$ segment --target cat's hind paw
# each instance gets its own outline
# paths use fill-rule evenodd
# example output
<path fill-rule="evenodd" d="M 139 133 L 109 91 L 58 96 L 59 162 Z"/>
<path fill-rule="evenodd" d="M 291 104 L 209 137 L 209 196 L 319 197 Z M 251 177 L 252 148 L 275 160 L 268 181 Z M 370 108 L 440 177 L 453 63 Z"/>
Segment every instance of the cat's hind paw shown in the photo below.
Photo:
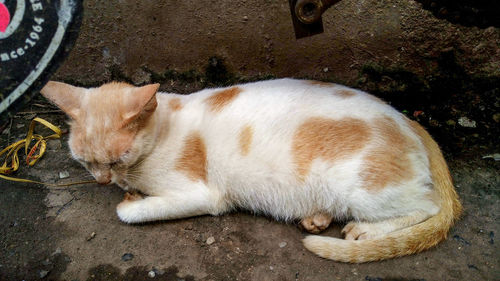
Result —
<path fill-rule="evenodd" d="M 300 223 L 302 227 L 302 228 L 311 233 L 316 234 L 317 234 L 325 230 L 330 224 L 332 220 L 332 217 L 326 214 L 322 213 L 321 213 L 302 219 Z"/>
<path fill-rule="evenodd" d="M 383 230 L 377 227 L 376 225 L 368 223 L 350 221 L 342 230 L 341 233 L 344 237 L 345 240 L 360 240 L 371 239 L 379 236 L 385 234 Z"/>

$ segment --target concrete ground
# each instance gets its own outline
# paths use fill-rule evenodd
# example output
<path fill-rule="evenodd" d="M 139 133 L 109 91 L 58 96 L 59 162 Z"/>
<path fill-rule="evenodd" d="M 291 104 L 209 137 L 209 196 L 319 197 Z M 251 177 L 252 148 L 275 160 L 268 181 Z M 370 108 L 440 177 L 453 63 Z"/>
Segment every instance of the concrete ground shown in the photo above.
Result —
<path fill-rule="evenodd" d="M 344 264 L 322 259 L 305 250 L 300 241 L 306 235 L 293 224 L 286 224 L 244 212 L 232 213 L 217 217 L 207 216 L 138 225 L 128 225 L 119 221 L 114 208 L 122 200 L 123 192 L 116 186 L 99 186 L 94 184 L 58 189 L 29 184 L 0 181 L 0 280 L 304 280 L 500 280 L 499 236 L 500 230 L 499 213 L 500 162 L 482 158 L 488 149 L 479 146 L 446 155 L 458 191 L 465 209 L 463 217 L 451 231 L 447 240 L 434 248 L 419 254 L 391 260 L 362 264 Z M 90 175 L 68 155 L 67 134 L 60 140 L 50 141 L 45 157 L 32 168 L 22 167 L 17 176 L 45 181 L 62 183 L 90 179 Z M 30 105 L 21 110 L 3 130 L 0 143 L 3 148 L 7 142 L 23 138 L 30 120 L 36 115 L 67 129 L 66 118 L 63 114 L 55 112 L 39 97 Z M 342 223 L 333 225 L 324 235 L 339 236 Z M 60 172 L 70 173 L 68 178 L 60 179 Z"/>

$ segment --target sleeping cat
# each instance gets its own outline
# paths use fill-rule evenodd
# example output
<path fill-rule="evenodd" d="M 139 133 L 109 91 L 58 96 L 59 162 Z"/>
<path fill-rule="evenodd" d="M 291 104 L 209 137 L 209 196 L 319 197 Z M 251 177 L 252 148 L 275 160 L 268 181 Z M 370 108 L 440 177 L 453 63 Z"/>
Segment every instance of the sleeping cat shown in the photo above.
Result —
<path fill-rule="evenodd" d="M 351 220 L 342 230 L 345 239 L 309 235 L 303 241 L 306 248 L 322 257 L 343 262 L 368 262 L 416 253 L 435 245 L 446 237 L 449 229 L 461 213 L 461 205 L 454 189 L 448 169 L 438 146 L 423 128 L 374 96 L 341 85 L 305 80 L 281 79 L 214 89 L 208 89 L 189 95 L 158 93 L 159 84 L 137 87 L 124 83 L 110 83 L 97 88 L 86 89 L 51 81 L 40 92 L 72 118 L 69 144 L 73 157 L 89 170 L 99 184 L 116 184 L 126 191 L 125 198 L 117 207 L 118 218 L 127 223 L 174 219 L 208 214 L 219 215 L 237 208 L 242 208 L 283 221 L 299 221 L 303 228 L 312 233 L 318 233 L 327 228 L 332 220 Z"/>

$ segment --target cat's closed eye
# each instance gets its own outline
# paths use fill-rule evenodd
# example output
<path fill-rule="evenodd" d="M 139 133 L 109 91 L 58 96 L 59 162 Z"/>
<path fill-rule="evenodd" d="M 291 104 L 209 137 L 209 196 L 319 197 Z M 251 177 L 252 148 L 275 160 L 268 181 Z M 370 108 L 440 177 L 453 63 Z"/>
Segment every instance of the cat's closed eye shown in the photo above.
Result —
<path fill-rule="evenodd" d="M 131 153 L 130 150 L 126 150 L 119 158 L 118 160 L 113 163 L 116 164 L 125 163 L 129 161 L 131 157 Z"/>

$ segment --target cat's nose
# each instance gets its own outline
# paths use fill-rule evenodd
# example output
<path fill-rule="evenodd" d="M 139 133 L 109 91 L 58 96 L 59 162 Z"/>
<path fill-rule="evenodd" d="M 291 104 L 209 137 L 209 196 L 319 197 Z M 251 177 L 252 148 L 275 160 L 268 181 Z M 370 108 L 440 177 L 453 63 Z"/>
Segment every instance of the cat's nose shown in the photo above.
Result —
<path fill-rule="evenodd" d="M 96 180 L 98 184 L 102 184 L 103 185 L 111 183 L 111 172 L 108 170 L 99 169 L 99 170 L 96 169 L 92 171 L 95 179 Z"/>
<path fill-rule="evenodd" d="M 111 183 L 111 173 L 108 171 L 104 171 L 98 170 L 93 173 L 96 180 L 98 184 L 105 185 Z"/>

